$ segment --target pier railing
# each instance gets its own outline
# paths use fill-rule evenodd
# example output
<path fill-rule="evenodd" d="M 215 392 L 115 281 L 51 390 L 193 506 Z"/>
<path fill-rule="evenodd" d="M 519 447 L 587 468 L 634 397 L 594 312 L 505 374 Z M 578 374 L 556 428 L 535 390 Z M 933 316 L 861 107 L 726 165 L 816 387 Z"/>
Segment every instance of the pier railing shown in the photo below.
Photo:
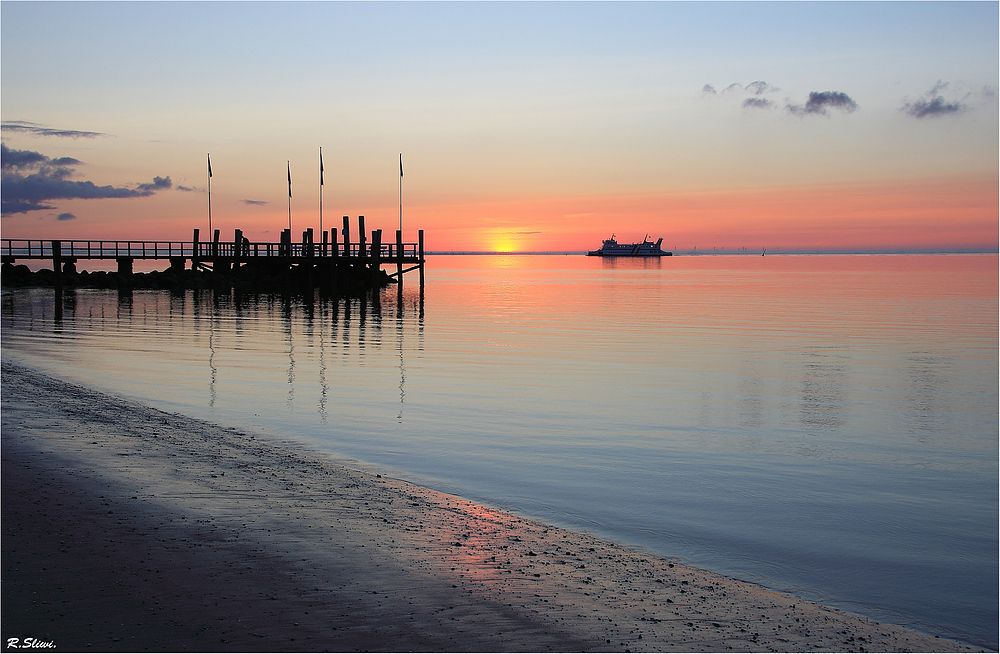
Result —
<path fill-rule="evenodd" d="M 312 257 L 337 257 L 370 258 L 374 255 L 372 243 L 318 243 L 230 242 L 78 240 L 63 241 L 24 239 L 1 239 L 0 254 L 6 260 L 50 260 L 57 256 L 62 259 L 166 259 L 178 258 L 206 260 L 217 258 L 245 259 L 263 257 L 307 258 Z M 381 243 L 378 257 L 387 263 L 401 259 L 405 261 L 418 261 L 423 253 L 419 243 Z"/>

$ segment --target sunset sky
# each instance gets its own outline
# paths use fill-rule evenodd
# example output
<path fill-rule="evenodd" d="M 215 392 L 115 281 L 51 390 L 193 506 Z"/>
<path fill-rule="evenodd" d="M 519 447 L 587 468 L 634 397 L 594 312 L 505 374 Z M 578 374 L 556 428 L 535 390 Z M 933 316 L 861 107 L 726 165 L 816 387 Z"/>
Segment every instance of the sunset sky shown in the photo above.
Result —
<path fill-rule="evenodd" d="M 207 154 L 211 153 L 213 225 L 228 239 L 238 227 L 253 241 L 276 241 L 288 222 L 288 170 L 292 171 L 292 234 L 319 227 L 319 147 L 324 153 L 323 217 L 326 229 L 365 214 L 367 228 L 397 229 L 401 154 L 404 241 L 424 228 L 428 250 L 592 250 L 613 233 L 622 241 L 664 237 L 664 248 L 681 251 L 898 251 L 998 251 L 999 3 L 740 2 L 264 3 L 3 2 L 0 6 L 0 106 L 3 148 L 3 238 L 190 239 L 193 228 L 208 229 Z"/>

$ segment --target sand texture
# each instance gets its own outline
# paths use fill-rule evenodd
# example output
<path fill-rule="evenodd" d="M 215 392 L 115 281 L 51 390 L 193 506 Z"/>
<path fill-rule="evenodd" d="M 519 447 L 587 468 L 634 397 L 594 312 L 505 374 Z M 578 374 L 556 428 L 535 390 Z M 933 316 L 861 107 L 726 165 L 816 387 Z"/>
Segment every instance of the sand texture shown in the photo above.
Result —
<path fill-rule="evenodd" d="M 549 526 L 400 481 L 353 470 L 320 453 L 157 410 L 69 384 L 4 361 L 2 389 L 2 637 L 52 642 L 59 651 L 548 651 L 976 651 L 961 644 L 878 623 L 581 534 Z"/>

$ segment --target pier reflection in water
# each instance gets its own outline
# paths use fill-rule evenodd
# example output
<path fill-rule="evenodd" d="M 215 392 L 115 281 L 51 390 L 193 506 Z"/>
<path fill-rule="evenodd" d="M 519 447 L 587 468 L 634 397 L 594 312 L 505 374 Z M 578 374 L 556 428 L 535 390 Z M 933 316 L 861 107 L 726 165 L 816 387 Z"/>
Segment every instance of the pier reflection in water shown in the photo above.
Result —
<path fill-rule="evenodd" d="M 401 422 L 404 414 L 406 362 L 410 352 L 421 353 L 424 327 L 424 295 L 417 287 L 400 293 L 394 287 L 355 298 L 283 294 L 240 294 L 207 290 L 178 292 L 152 291 L 64 290 L 61 313 L 54 309 L 51 289 L 27 289 L 4 295 L 4 326 L 9 328 L 5 345 L 15 344 L 32 366 L 142 400 L 154 399 L 158 405 L 274 431 L 268 420 L 277 413 L 297 414 L 312 406 L 322 423 L 345 420 L 358 404 L 357 389 L 368 389 L 370 406 L 381 406 L 384 415 L 386 387 L 393 389 L 392 420 Z M 353 416 L 352 420 L 370 421 L 374 416 Z M 381 355 L 391 349 L 391 359 Z"/>

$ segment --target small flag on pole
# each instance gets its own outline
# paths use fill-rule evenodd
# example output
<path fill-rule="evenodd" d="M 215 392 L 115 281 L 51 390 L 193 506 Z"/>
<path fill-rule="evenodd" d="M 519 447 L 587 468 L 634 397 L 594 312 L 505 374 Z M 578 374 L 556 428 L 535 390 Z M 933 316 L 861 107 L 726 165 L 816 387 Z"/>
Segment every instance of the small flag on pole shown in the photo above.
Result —
<path fill-rule="evenodd" d="M 402 179 L 403 175 L 403 167 L 401 157 L 401 152 L 400 155 L 400 176 Z"/>
<path fill-rule="evenodd" d="M 210 157 L 210 153 L 208 156 L 208 174 L 211 179 L 212 176 L 212 171 Z"/>
<path fill-rule="evenodd" d="M 323 174 L 324 172 L 322 153 L 322 148 L 320 148 L 320 185 L 322 186 L 324 182 Z"/>
<path fill-rule="evenodd" d="M 286 162 L 288 166 L 288 186 L 289 198 L 293 197 L 292 196 L 292 181 L 290 173 L 290 162 Z"/>

